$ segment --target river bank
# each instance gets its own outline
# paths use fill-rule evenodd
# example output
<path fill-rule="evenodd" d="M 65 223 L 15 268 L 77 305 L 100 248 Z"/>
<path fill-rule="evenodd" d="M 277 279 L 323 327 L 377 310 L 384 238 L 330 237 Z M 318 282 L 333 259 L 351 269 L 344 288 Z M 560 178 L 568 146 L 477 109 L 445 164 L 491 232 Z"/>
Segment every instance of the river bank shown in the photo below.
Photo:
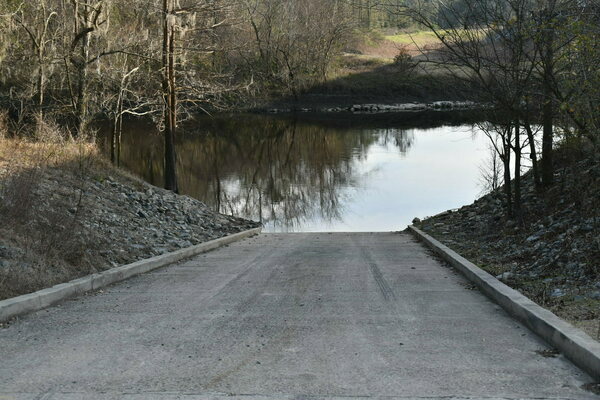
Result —
<path fill-rule="evenodd" d="M 327 80 L 291 91 L 265 93 L 263 98 L 252 99 L 256 104 L 247 110 L 252 111 L 262 111 L 279 110 L 309 112 L 388 112 L 418 110 L 434 110 L 454 108 L 458 109 L 471 108 L 478 99 L 471 82 L 458 78 L 452 73 L 427 59 L 418 49 L 411 46 L 408 52 L 395 46 L 389 47 L 389 42 L 383 41 L 363 49 L 361 54 L 344 54 L 338 61 L 337 67 L 332 70 Z"/>
<path fill-rule="evenodd" d="M 488 107 L 484 104 L 477 103 L 470 101 L 456 101 L 448 100 L 442 101 L 401 103 L 390 103 L 388 98 L 388 102 L 378 103 L 359 103 L 355 102 L 351 105 L 347 105 L 343 103 L 339 105 L 330 104 L 329 106 L 315 106 L 314 103 L 310 105 L 300 103 L 293 105 L 284 105 L 279 107 L 259 109 L 253 110 L 256 112 L 263 112 L 272 114 L 300 112 L 301 113 L 341 113 L 364 114 L 400 113 L 413 112 L 461 111 L 478 110 L 482 110 Z"/>
<path fill-rule="evenodd" d="M 77 142 L 56 137 L 49 141 L 35 141 L 8 139 L 0 139 L 0 282 L 0 300 L 31 292 L 86 275 L 197 244 L 255 227 L 258 223 L 216 213 L 200 201 L 152 186 L 121 170 L 113 167 L 100 155 L 95 145 L 83 141 Z"/>
<path fill-rule="evenodd" d="M 556 183 L 543 193 L 536 192 L 531 174 L 525 174 L 523 192 L 524 223 L 520 226 L 515 220 L 505 217 L 500 190 L 484 196 L 470 205 L 422 220 L 415 220 L 415 225 L 539 304 L 582 329 L 595 339 L 600 340 L 600 164 L 594 154 L 569 151 L 563 148 L 557 153 Z"/>

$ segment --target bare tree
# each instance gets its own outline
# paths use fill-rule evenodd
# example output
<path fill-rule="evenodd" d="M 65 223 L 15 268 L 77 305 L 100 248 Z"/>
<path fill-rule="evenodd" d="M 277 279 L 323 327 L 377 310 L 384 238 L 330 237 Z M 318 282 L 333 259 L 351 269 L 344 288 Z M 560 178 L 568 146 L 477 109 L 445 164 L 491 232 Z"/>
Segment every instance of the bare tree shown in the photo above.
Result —
<path fill-rule="evenodd" d="M 482 193 L 487 194 L 497 190 L 503 185 L 502 168 L 501 161 L 496 149 L 493 145 L 489 145 L 489 157 L 484 163 L 479 166 L 480 174 L 480 184 L 482 188 Z"/>
<path fill-rule="evenodd" d="M 97 56 L 91 59 L 90 54 L 90 40 L 93 33 L 98 31 L 99 27 L 107 22 L 104 13 L 104 0 L 95 1 L 89 0 L 71 0 L 72 4 L 73 17 L 73 36 L 70 47 L 70 60 L 76 71 L 77 83 L 72 103 L 74 103 L 77 132 L 81 133 L 85 131 L 88 120 L 88 88 L 89 84 L 88 75 L 88 69 L 90 64 L 97 60 Z"/>
<path fill-rule="evenodd" d="M 244 13 L 253 50 L 241 49 L 241 53 L 251 70 L 261 80 L 271 85 L 275 84 L 285 88 L 296 97 L 304 87 L 313 83 L 323 81 L 327 78 L 330 66 L 348 37 L 353 27 L 350 8 L 345 1 L 328 0 L 324 1 L 308 0 L 300 2 L 292 2 L 284 0 L 243 0 Z"/>
<path fill-rule="evenodd" d="M 176 170 L 176 157 L 174 141 L 177 123 L 177 98 L 175 76 L 175 43 L 176 25 L 175 4 L 175 0 L 163 0 L 163 42 L 162 61 L 163 77 L 162 84 L 164 107 L 164 118 L 165 160 L 165 188 L 178 193 L 177 175 Z"/>
<path fill-rule="evenodd" d="M 32 47 L 37 65 L 37 74 L 35 88 L 36 105 L 39 116 L 43 118 L 43 113 L 44 97 L 46 81 L 46 72 L 49 60 L 47 52 L 48 46 L 53 39 L 48 38 L 51 20 L 57 17 L 57 13 L 53 11 L 49 11 L 45 0 L 40 0 L 37 5 L 32 10 L 28 10 L 33 14 L 31 21 L 27 21 L 25 11 L 22 7 L 14 16 L 15 21 L 24 29 L 31 42 Z"/>
<path fill-rule="evenodd" d="M 415 19 L 434 33 L 444 46 L 433 54 L 427 54 L 429 61 L 442 67 L 451 75 L 478 89 L 479 100 L 491 103 L 496 111 L 499 124 L 488 124 L 483 127 L 496 149 L 504 165 L 505 194 L 509 215 L 521 216 L 521 161 L 523 145 L 521 138 L 521 127 L 525 127 L 525 132 L 534 132 L 529 125 L 531 120 L 526 100 L 531 94 L 533 78 L 536 70 L 535 48 L 531 36 L 531 26 L 529 19 L 531 9 L 529 0 L 476 1 L 472 0 L 465 0 L 460 3 L 468 10 L 454 8 L 452 4 L 440 3 L 440 9 L 417 7 L 408 11 Z M 511 151 L 515 154 L 514 181 L 511 179 Z M 530 157 L 536 157 L 535 147 Z M 533 160 L 534 168 L 537 168 L 537 160 Z M 440 19 L 445 29 L 439 28 Z M 512 180 L 514 184 L 514 191 L 510 184 Z M 535 143 L 531 136 L 529 143 Z M 500 138 L 500 145 L 495 139 Z"/>

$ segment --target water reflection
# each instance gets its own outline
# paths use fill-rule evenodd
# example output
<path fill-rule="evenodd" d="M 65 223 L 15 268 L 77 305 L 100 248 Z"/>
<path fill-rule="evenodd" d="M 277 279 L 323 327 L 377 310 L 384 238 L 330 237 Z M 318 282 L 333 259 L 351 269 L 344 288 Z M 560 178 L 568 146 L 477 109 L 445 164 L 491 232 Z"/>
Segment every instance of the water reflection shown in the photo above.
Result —
<path fill-rule="evenodd" d="M 346 121 L 307 121 L 292 117 L 274 117 L 250 115 L 237 115 L 217 118 L 203 118 L 192 126 L 185 127 L 185 133 L 178 138 L 177 149 L 180 186 L 183 193 L 199 199 L 214 209 L 224 213 L 242 216 L 263 222 L 269 231 L 389 230 L 404 228 L 407 216 L 390 206 L 398 203 L 402 199 L 394 198 L 387 200 L 392 204 L 375 206 L 391 190 L 402 197 L 408 197 L 393 190 L 399 188 L 408 193 L 415 188 L 404 188 L 408 177 L 400 178 L 404 168 L 411 165 L 411 149 L 433 130 L 400 128 L 397 123 L 381 127 L 366 126 L 354 127 Z M 150 124 L 136 122 L 126 124 L 123 137 L 122 165 L 156 185 L 162 185 L 162 138 Z M 442 128 L 440 143 L 444 142 L 443 134 L 460 128 Z M 379 214 L 389 210 L 390 216 L 381 220 Z M 475 172 L 478 166 L 476 162 L 472 167 Z M 368 223 L 380 220 L 379 225 Z M 418 177 L 424 171 L 415 171 Z M 432 156 L 430 151 L 424 158 Z"/>

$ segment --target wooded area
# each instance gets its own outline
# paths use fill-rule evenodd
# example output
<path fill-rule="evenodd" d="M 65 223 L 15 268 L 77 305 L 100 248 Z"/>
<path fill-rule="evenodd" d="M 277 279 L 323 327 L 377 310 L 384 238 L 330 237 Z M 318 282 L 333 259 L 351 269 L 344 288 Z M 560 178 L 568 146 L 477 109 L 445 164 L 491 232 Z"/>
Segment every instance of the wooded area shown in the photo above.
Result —
<path fill-rule="evenodd" d="M 536 186 L 540 190 L 549 187 L 554 181 L 553 150 L 556 141 L 560 139 L 565 145 L 580 149 L 592 147 L 597 156 L 599 134 L 600 76 L 596 63 L 600 58 L 600 43 L 598 39 L 600 31 L 600 3 L 593 1 L 559 0 L 535 1 L 519 0 L 484 1 L 461 0 L 448 3 L 439 3 L 437 8 L 415 6 L 408 13 L 418 22 L 434 33 L 443 45 L 441 49 L 428 57 L 429 61 L 442 66 L 450 75 L 461 78 L 477 88 L 480 100 L 489 103 L 493 108 L 494 117 L 482 125 L 503 165 L 503 179 L 493 180 L 514 183 L 504 185 L 505 198 L 509 215 L 521 219 L 521 174 L 524 155 L 529 158 Z M 541 146 L 541 161 L 537 152 Z"/>
<path fill-rule="evenodd" d="M 17 133 L 37 118 L 53 118 L 69 125 L 73 135 L 84 132 L 91 118 L 98 116 L 109 118 L 114 124 L 112 159 L 119 160 L 120 125 L 124 115 L 152 115 L 165 132 L 167 170 L 174 172 L 175 155 L 172 144 L 177 123 L 208 106 L 213 110 L 232 106 L 275 90 L 295 94 L 308 83 L 326 80 L 329 69 L 351 32 L 351 5 L 344 1 L 316 1 L 291 2 L 280 0 L 241 0 L 236 2 L 217 0 L 69 0 L 43 0 L 32 2 L 10 0 L 0 4 L 0 108 L 7 111 Z M 166 187 L 177 191 L 176 178 L 168 174 Z"/>
<path fill-rule="evenodd" d="M 0 107 L 13 135 L 18 135 L 47 118 L 67 127 L 73 136 L 84 134 L 92 119 L 99 117 L 112 121 L 111 159 L 117 164 L 120 159 L 121 126 L 124 115 L 151 116 L 165 134 L 165 187 L 177 192 L 175 141 L 177 125 L 199 111 L 230 109 L 275 94 L 296 97 L 306 88 L 327 81 L 345 51 L 372 30 L 424 28 L 434 33 L 441 45 L 434 49 L 425 49 L 417 62 L 438 65 L 449 78 L 462 80 L 479 101 L 492 105 L 496 115 L 483 126 L 504 166 L 504 182 L 514 179 L 514 185 L 504 185 L 509 213 L 520 215 L 520 174 L 524 157 L 529 159 L 540 190 L 553 182 L 552 152 L 557 136 L 575 145 L 598 148 L 600 80 L 597 64 L 600 59 L 600 6 L 595 0 L 463 0 L 443 1 L 395 0 L 233 0 L 40 0 L 34 1 L 4 0 L 0 5 Z M 499 186 L 502 180 L 494 177 L 492 186 Z"/>

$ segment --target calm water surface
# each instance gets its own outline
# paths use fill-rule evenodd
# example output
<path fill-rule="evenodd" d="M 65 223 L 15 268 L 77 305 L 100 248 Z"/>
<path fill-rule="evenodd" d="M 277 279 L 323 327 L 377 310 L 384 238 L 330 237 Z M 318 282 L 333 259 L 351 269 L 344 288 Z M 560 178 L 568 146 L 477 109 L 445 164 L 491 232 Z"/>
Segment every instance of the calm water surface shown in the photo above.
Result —
<path fill-rule="evenodd" d="M 348 116 L 331 119 L 245 115 L 203 118 L 182 128 L 177 145 L 178 169 L 181 192 L 201 200 L 215 210 L 263 222 L 267 232 L 376 231 L 402 231 L 415 216 L 423 217 L 471 203 L 481 191 L 479 168 L 489 155 L 486 137 L 456 116 L 436 115 L 395 116 L 393 120 L 363 116 Z M 126 125 L 123 137 L 121 164 L 154 185 L 161 186 L 163 177 L 161 136 L 150 123 L 135 122 Z"/>

